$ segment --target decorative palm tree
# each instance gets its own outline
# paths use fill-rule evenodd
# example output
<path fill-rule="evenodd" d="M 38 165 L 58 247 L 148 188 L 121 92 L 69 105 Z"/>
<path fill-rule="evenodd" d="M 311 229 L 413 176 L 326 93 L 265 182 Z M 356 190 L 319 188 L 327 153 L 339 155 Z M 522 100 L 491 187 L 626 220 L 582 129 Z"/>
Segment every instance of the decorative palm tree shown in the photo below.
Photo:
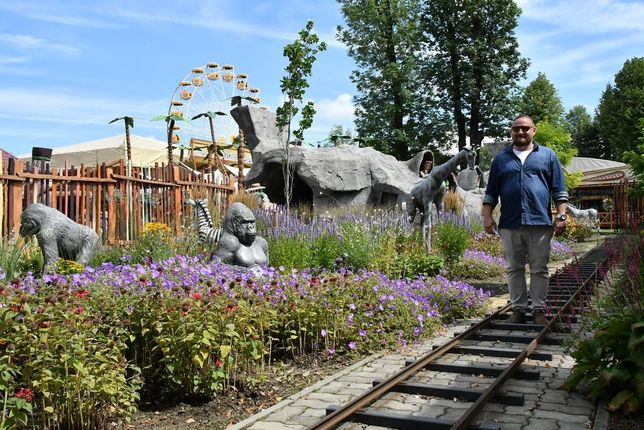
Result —
<path fill-rule="evenodd" d="M 243 131 L 239 129 L 237 153 L 238 159 L 238 186 L 240 190 L 243 188 L 243 183 L 244 175 L 243 171 L 244 167 L 244 138 Z M 245 100 L 255 104 L 258 100 L 252 97 L 242 96 L 232 96 L 231 99 L 231 106 L 235 106 L 238 107 L 242 106 L 242 100 Z"/>
<path fill-rule="evenodd" d="M 114 123 L 123 119 L 125 126 L 126 152 L 126 176 L 129 178 L 132 176 L 132 158 L 131 151 L 130 128 L 134 128 L 134 118 L 127 116 L 112 119 L 108 124 Z M 132 218 L 132 185 L 130 180 L 128 179 L 127 186 L 127 200 L 128 204 L 127 208 L 125 226 L 126 224 L 126 240 L 130 240 L 130 221 Z"/>
<path fill-rule="evenodd" d="M 214 123 L 214 118 L 217 116 L 225 116 L 226 113 L 219 111 L 210 111 L 201 113 L 191 118 L 191 120 L 195 120 L 202 117 L 206 117 L 208 119 L 211 137 L 212 144 L 212 148 L 209 146 L 207 156 L 208 166 L 211 170 L 213 166 L 212 160 L 212 156 L 218 163 L 217 167 L 221 168 L 222 173 L 226 173 L 222 162 L 218 155 L 218 150 L 215 136 Z M 193 164 L 194 162 L 194 155 L 193 157 Z"/>
<path fill-rule="evenodd" d="M 152 118 L 153 121 L 164 120 L 168 124 L 167 128 L 168 160 L 168 167 L 171 175 L 173 164 L 173 132 L 176 121 L 177 122 L 181 121 L 190 122 L 183 117 L 182 113 L 177 112 L 173 112 L 168 115 L 162 115 Z"/>

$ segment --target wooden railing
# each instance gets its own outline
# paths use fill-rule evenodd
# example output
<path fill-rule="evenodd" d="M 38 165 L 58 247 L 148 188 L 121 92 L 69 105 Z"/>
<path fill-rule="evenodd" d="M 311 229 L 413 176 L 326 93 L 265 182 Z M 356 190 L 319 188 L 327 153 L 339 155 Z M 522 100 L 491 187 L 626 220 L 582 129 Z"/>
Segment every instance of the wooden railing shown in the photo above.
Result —
<path fill-rule="evenodd" d="M 13 236 L 19 229 L 21 212 L 30 204 L 41 203 L 59 210 L 75 222 L 89 226 L 97 231 L 105 243 L 116 243 L 133 240 L 140 235 L 143 224 L 147 222 L 158 222 L 168 224 L 178 235 L 186 218 L 191 219 L 192 210 L 185 211 L 184 201 L 189 198 L 206 198 L 224 211 L 231 202 L 235 189 L 232 175 L 226 176 L 224 184 L 217 184 L 212 180 L 175 166 L 170 170 L 168 166 L 156 164 L 152 167 L 133 167 L 129 176 L 123 161 L 111 165 L 68 167 L 52 170 L 48 168 L 42 171 L 36 166 L 11 159 L 6 167 L 0 163 L 0 201 L 2 208 L 0 215 L 0 232 L 3 238 Z"/>

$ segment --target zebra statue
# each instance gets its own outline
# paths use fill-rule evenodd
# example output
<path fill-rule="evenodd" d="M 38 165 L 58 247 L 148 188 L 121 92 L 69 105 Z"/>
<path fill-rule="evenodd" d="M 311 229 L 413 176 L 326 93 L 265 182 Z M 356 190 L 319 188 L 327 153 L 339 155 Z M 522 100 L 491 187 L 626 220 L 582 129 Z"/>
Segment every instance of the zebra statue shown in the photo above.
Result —
<path fill-rule="evenodd" d="M 223 228 L 214 228 L 213 225 L 212 218 L 209 211 L 207 199 L 199 199 L 195 200 L 189 199 L 185 202 L 194 207 L 195 215 L 197 220 L 198 238 L 198 243 L 207 245 L 207 246 L 212 247 L 216 246 L 222 234 Z"/>

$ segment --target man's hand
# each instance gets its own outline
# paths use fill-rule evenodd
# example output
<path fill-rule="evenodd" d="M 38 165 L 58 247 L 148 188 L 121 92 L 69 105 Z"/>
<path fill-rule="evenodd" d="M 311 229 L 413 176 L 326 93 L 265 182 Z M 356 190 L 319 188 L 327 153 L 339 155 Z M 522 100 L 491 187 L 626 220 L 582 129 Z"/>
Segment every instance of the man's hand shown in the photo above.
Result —
<path fill-rule="evenodd" d="M 566 221 L 564 220 L 559 220 L 555 219 L 554 226 L 555 231 L 554 234 L 555 236 L 559 236 L 564 233 L 564 232 L 566 228 Z"/>
<path fill-rule="evenodd" d="M 486 233 L 491 234 L 495 234 L 497 229 L 496 223 L 494 221 L 492 216 L 490 216 L 484 215 L 483 220 L 483 225 L 486 232 Z"/>

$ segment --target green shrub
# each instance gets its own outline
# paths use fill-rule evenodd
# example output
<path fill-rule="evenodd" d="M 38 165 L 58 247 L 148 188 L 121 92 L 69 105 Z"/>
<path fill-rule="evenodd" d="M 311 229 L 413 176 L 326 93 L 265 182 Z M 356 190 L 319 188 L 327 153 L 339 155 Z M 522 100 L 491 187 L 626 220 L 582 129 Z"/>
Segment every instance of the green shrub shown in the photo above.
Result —
<path fill-rule="evenodd" d="M 343 248 L 342 242 L 339 236 L 328 233 L 324 233 L 315 238 L 311 252 L 310 267 L 316 267 L 328 269 L 334 268 L 336 260 L 345 250 Z"/>
<path fill-rule="evenodd" d="M 588 220 L 580 219 L 569 218 L 566 225 L 566 229 L 562 235 L 563 239 L 575 242 L 584 242 L 591 238 L 596 230 L 596 225 L 592 222 Z"/>
<path fill-rule="evenodd" d="M 467 228 L 451 221 L 444 221 L 446 222 L 441 222 L 436 225 L 435 238 L 434 242 L 436 247 L 449 265 L 453 264 L 461 260 L 468 245 L 470 236 Z"/>
<path fill-rule="evenodd" d="M 268 243 L 269 255 L 269 262 L 271 266 L 278 267 L 284 267 L 288 269 L 303 269 L 309 267 L 311 262 L 313 250 L 313 243 L 305 237 L 301 236 L 285 237 L 287 236 L 280 236 L 276 237 L 265 237 Z"/>
<path fill-rule="evenodd" d="M 504 255 L 502 245 L 500 238 L 497 234 L 492 235 L 484 232 L 479 232 L 470 237 L 468 249 L 484 252 L 492 256 L 502 257 Z"/>
<path fill-rule="evenodd" d="M 450 278 L 455 279 L 483 279 L 500 276 L 504 274 L 507 266 L 507 264 L 504 258 L 491 255 L 483 251 L 473 250 L 469 249 L 465 251 L 463 260 L 452 264 L 449 269 Z"/>

